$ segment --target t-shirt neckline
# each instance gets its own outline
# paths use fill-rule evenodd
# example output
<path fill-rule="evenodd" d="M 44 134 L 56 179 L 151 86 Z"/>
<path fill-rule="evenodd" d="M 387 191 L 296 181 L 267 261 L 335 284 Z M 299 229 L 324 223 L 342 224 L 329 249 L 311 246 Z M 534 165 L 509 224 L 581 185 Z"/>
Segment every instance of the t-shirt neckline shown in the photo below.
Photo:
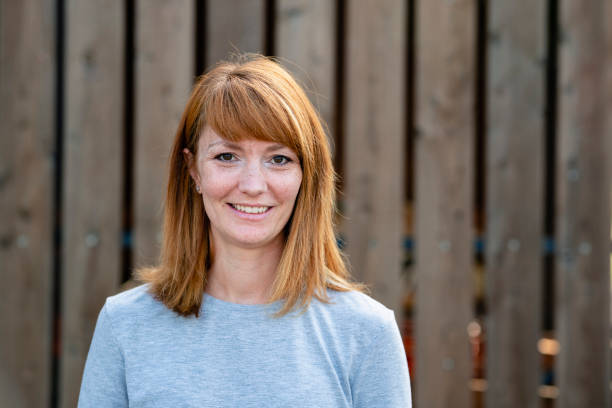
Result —
<path fill-rule="evenodd" d="M 271 303 L 255 304 L 243 304 L 226 301 L 215 297 L 205 292 L 203 302 L 204 314 L 208 308 L 208 310 L 222 310 L 227 311 L 249 313 L 274 312 L 281 309 L 282 299 Z"/>

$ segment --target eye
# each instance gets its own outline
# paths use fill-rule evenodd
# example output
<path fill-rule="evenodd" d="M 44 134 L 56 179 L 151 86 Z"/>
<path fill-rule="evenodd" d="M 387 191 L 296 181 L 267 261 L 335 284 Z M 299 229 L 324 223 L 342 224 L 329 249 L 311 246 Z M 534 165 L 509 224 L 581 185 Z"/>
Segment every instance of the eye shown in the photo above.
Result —
<path fill-rule="evenodd" d="M 271 160 L 272 163 L 276 165 L 282 165 L 286 164 L 292 160 L 283 155 L 275 155 Z"/>
<path fill-rule="evenodd" d="M 216 159 L 222 162 L 229 162 L 234 160 L 235 158 L 234 154 L 230 153 L 222 153 L 214 157 Z"/>

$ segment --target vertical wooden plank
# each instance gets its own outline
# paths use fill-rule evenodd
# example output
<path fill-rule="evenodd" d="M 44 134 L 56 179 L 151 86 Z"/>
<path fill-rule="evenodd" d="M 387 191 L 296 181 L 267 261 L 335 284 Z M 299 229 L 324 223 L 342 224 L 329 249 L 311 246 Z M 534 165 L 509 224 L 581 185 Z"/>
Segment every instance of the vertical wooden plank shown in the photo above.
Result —
<path fill-rule="evenodd" d="M 540 362 L 537 345 L 541 332 L 542 276 L 543 199 L 545 83 L 546 33 L 546 2 L 493 0 L 489 4 L 488 53 L 488 96 L 486 216 L 487 344 L 487 406 L 504 408 L 525 407 L 539 407 L 540 401 L 537 392 L 540 381 Z"/>
<path fill-rule="evenodd" d="M 67 0 L 66 5 L 66 45 L 64 162 L 63 201 L 63 224 L 62 329 L 60 407 L 76 407 L 83 368 L 98 314 L 105 298 L 115 292 L 120 281 L 122 163 L 124 56 L 124 7 L 120 2 Z"/>
<path fill-rule="evenodd" d="M 401 300 L 404 285 L 401 278 L 404 183 L 403 155 L 404 151 L 405 77 L 405 2 L 400 0 L 388 0 L 376 2 L 352 1 L 347 3 L 346 103 L 346 113 L 344 119 L 345 134 L 346 216 L 346 249 L 355 277 L 371 285 L 373 296 L 395 311 L 398 321 L 402 319 Z"/>
<path fill-rule="evenodd" d="M 558 357 L 557 374 L 559 390 L 558 406 L 562 408 L 576 407 L 610 407 L 610 361 L 609 357 L 610 327 L 609 305 L 610 299 L 610 190 L 612 182 L 609 167 L 612 160 L 612 137 L 606 128 L 607 102 L 605 82 L 609 67 L 606 63 L 606 36 L 610 23 L 606 9 L 611 4 L 606 0 L 579 2 L 563 0 L 561 4 L 559 59 L 559 93 L 557 231 L 558 252 L 556 261 L 558 282 L 557 301 L 557 329 L 561 350 Z"/>
<path fill-rule="evenodd" d="M 416 177 L 416 270 L 417 274 L 416 335 L 416 394 L 419 407 L 456 407 L 465 408 L 470 406 L 470 391 L 468 387 L 471 371 L 469 340 L 466 328 L 472 317 L 473 291 L 473 166 L 475 119 L 474 115 L 476 27 L 476 2 L 472 0 L 428 0 L 417 3 L 417 58 Z"/>
<path fill-rule="evenodd" d="M 310 99 L 320 113 L 322 118 L 328 127 L 328 136 L 332 141 L 335 131 L 333 127 L 335 116 L 335 89 L 334 84 L 335 62 L 335 32 L 336 10 L 335 2 L 327 0 L 279 0 L 276 27 L 277 38 L 276 42 L 277 46 L 276 55 L 280 58 L 280 62 L 290 71 L 307 92 Z"/>
<path fill-rule="evenodd" d="M 606 86 L 605 86 L 607 98 L 606 107 L 607 105 L 607 112 L 612 112 L 612 25 L 608 24 L 606 32 L 606 44 L 607 50 L 605 54 L 607 56 L 606 65 Z M 610 225 L 610 275 L 612 280 L 612 186 L 609 191 L 611 220 Z M 605 13 L 607 21 L 612 21 L 612 3 L 607 1 Z M 610 115 L 606 115 L 606 134 L 611 135 L 612 133 L 612 118 Z M 610 335 L 612 339 L 612 283 L 610 289 L 611 293 L 610 310 L 610 315 L 609 313 L 611 331 Z M 612 181 L 612 164 L 608 164 L 608 175 Z M 612 369 L 612 351 L 609 355 L 610 361 L 610 366 Z M 610 145 L 607 148 L 612 149 Z M 612 384 L 611 386 L 611 393 L 612 391 Z M 612 377 L 610 381 L 612 382 Z"/>
<path fill-rule="evenodd" d="M 241 53 L 248 52 L 260 54 L 264 52 L 265 20 L 265 0 L 208 0 L 207 6 L 206 25 L 207 29 L 206 38 L 206 65 L 210 67 L 221 60 L 226 60 L 233 53 Z"/>
<path fill-rule="evenodd" d="M 54 1 L 38 1 L 0 2 L 0 197 L 0 275 L 3 279 L 0 288 L 0 407 L 41 407 L 49 403 L 51 380 L 52 296 L 53 217 L 55 130 L 55 94 L 54 84 L 56 71 L 55 44 L 55 12 Z"/>
<path fill-rule="evenodd" d="M 174 135 L 193 82 L 194 52 L 194 2 L 190 0 L 170 2 L 162 0 L 138 0 L 136 8 L 136 56 L 135 139 L 134 143 L 135 159 L 135 180 L 134 238 L 133 242 L 134 258 L 136 266 L 156 264 L 158 258 L 161 239 L 162 204 L 167 182 L 167 158 Z"/>

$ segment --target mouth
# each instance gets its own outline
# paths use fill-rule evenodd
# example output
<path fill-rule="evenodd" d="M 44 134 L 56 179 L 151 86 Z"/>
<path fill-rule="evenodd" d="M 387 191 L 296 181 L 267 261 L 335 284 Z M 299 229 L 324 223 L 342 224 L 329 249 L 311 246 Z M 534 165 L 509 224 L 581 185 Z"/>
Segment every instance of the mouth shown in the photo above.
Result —
<path fill-rule="evenodd" d="M 262 214 L 267 212 L 273 207 L 267 206 L 252 206 L 244 205 L 233 203 L 228 203 L 232 208 L 242 213 L 249 214 Z"/>

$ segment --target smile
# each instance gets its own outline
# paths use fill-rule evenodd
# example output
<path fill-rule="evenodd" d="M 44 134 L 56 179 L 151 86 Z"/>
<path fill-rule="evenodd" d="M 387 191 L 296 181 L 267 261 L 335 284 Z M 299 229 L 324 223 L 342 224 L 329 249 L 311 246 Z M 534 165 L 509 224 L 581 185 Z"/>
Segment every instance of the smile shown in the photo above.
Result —
<path fill-rule="evenodd" d="M 272 207 L 264 206 L 248 206 L 237 204 L 231 204 L 230 202 L 230 206 L 231 206 L 235 209 L 241 212 L 249 214 L 261 214 L 267 211 Z"/>

